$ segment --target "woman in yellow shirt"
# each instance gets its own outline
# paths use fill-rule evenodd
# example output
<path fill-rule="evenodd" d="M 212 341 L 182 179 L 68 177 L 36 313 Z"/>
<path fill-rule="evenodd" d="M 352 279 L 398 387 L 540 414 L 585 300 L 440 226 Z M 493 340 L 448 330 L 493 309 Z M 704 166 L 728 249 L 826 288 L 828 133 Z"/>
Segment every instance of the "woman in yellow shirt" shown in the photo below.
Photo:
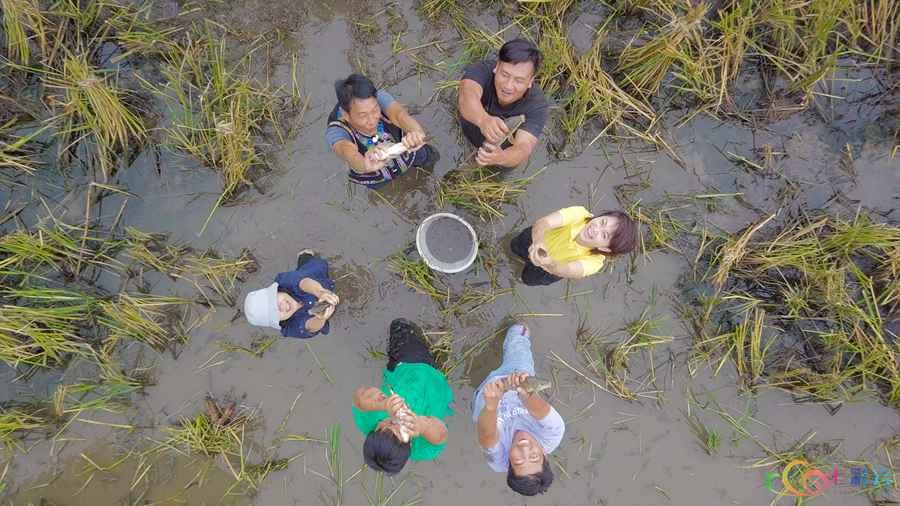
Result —
<path fill-rule="evenodd" d="M 541 218 L 531 227 L 526 228 L 511 243 L 511 250 L 526 261 L 521 280 L 528 286 L 548 285 L 565 278 L 583 278 L 596 273 L 602 269 L 606 257 L 627 253 L 633 250 L 636 240 L 637 228 L 634 222 L 626 213 L 619 211 L 605 211 L 595 216 L 579 205 L 562 209 Z"/>

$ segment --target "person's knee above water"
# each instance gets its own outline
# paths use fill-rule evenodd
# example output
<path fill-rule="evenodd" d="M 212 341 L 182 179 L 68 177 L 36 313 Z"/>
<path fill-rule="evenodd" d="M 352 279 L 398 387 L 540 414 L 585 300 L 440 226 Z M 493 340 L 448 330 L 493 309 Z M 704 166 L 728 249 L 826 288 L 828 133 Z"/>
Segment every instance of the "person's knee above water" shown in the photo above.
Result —
<path fill-rule="evenodd" d="M 528 328 L 521 324 L 516 324 L 509 329 L 503 347 L 503 361 L 498 369 L 490 373 L 476 391 L 473 401 L 473 419 L 476 425 L 479 446 L 483 449 L 489 466 L 494 472 L 507 472 L 507 485 L 519 494 L 531 496 L 546 492 L 552 483 L 553 476 L 548 457 L 559 445 L 565 432 L 565 424 L 559 413 L 536 392 L 528 393 L 522 386 L 526 379 L 534 374 L 534 362 L 530 347 L 530 338 Z"/>
<path fill-rule="evenodd" d="M 423 128 L 407 111 L 405 107 L 388 93 L 377 89 L 369 79 L 359 74 L 354 74 L 336 82 L 335 87 L 338 102 L 330 114 L 325 135 L 330 148 L 349 165 L 349 178 L 353 182 L 371 187 L 377 187 L 403 174 L 411 167 L 422 167 L 430 169 L 438 159 L 437 151 L 426 144 L 426 134 Z M 406 152 L 394 158 L 389 158 L 384 147 L 400 142 L 407 148 Z"/>
<path fill-rule="evenodd" d="M 359 387 L 354 394 L 353 414 L 356 425 L 366 437 L 363 448 L 364 460 L 370 468 L 390 474 L 398 473 L 408 461 L 435 460 L 447 445 L 447 429 L 444 420 L 451 415 L 452 391 L 444 375 L 435 368 L 435 363 L 422 334 L 418 327 L 404 319 L 396 319 L 389 325 L 388 362 L 383 372 L 382 387 Z"/>
<path fill-rule="evenodd" d="M 547 285 L 564 278 L 576 279 L 592 275 L 600 271 L 604 265 L 606 257 L 624 254 L 633 250 L 637 239 L 637 226 L 626 213 L 619 211 L 603 211 L 595 216 L 580 205 L 559 210 L 541 218 L 531 227 L 525 228 L 511 243 L 511 250 L 526 261 L 521 280 L 528 285 Z"/>
<path fill-rule="evenodd" d="M 477 148 L 476 161 L 483 166 L 490 165 L 513 167 L 526 161 L 537 144 L 545 124 L 549 104 L 543 93 L 535 83 L 535 77 L 541 62 L 541 52 L 531 43 L 522 39 L 515 39 L 504 44 L 499 52 L 497 60 L 478 62 L 467 67 L 459 86 L 458 106 L 461 127 L 468 140 Z M 525 121 L 512 136 L 509 146 L 503 143 L 510 132 L 504 119 L 525 115 Z"/>
<path fill-rule="evenodd" d="M 251 325 L 280 329 L 284 337 L 311 338 L 320 333 L 328 335 L 329 331 L 329 320 L 339 302 L 339 298 L 333 291 L 335 286 L 329 275 L 327 262 L 307 249 L 298 254 L 296 270 L 278 274 L 272 284 L 266 288 L 252 291 L 244 299 L 244 314 Z"/>

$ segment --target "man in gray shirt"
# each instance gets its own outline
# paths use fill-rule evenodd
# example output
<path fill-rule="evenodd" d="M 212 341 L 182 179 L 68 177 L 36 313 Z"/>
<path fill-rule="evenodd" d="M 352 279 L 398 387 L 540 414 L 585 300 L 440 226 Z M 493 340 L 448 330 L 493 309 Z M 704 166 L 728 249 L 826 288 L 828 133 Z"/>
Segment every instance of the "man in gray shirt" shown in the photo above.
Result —
<path fill-rule="evenodd" d="M 489 467 L 496 472 L 507 472 L 507 483 L 510 488 L 523 495 L 530 496 L 545 492 L 552 483 L 553 476 L 548 457 L 559 445 L 565 432 L 565 424 L 558 412 L 537 393 L 528 394 L 520 386 L 527 377 L 535 375 L 529 329 L 518 323 L 510 327 L 503 344 L 503 358 L 500 367 L 489 374 L 476 391 L 473 401 L 473 420 L 476 424 L 479 444 L 485 453 Z"/>
<path fill-rule="evenodd" d="M 329 116 L 325 136 L 327 144 L 349 167 L 348 176 L 352 182 L 372 188 L 378 188 L 406 173 L 411 166 L 431 169 L 439 158 L 437 151 L 425 143 L 427 135 L 422 127 L 408 112 L 405 107 L 387 92 L 377 89 L 371 80 L 359 74 L 353 74 L 336 82 L 335 87 L 337 102 Z M 407 148 L 406 152 L 395 158 L 387 158 L 383 151 L 384 146 L 401 142 Z"/>

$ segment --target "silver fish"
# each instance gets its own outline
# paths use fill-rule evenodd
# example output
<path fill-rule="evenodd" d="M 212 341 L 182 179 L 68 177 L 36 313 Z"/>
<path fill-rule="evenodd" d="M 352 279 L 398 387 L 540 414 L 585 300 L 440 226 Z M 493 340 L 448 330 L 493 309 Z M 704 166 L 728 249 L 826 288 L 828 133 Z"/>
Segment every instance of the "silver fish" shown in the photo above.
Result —
<path fill-rule="evenodd" d="M 397 143 L 384 147 L 384 153 L 387 158 L 394 158 L 398 157 L 402 155 L 408 151 L 407 147 L 402 143 Z"/>

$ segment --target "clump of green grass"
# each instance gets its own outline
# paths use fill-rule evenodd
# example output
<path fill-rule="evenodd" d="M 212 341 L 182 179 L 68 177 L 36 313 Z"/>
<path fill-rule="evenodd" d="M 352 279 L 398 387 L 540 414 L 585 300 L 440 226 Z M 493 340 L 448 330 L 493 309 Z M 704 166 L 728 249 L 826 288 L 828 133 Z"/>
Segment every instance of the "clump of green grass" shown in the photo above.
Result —
<path fill-rule="evenodd" d="M 691 431 L 695 436 L 702 449 L 710 456 L 715 456 L 718 452 L 721 442 L 721 438 L 719 433 L 716 429 L 711 429 L 696 415 L 689 412 L 683 413 Z"/>
<path fill-rule="evenodd" d="M 126 253 L 133 260 L 149 268 L 176 279 L 181 270 L 179 266 L 184 256 L 188 252 L 188 248 L 167 244 L 165 234 L 154 234 L 146 233 L 133 227 L 126 227 Z"/>
<path fill-rule="evenodd" d="M 700 341 L 701 349 L 713 344 L 729 351 L 723 356 L 731 356 L 740 375 L 751 384 L 765 375 L 768 385 L 791 390 L 807 398 L 822 401 L 839 401 L 873 389 L 879 391 L 890 405 L 900 405 L 900 369 L 891 336 L 885 325 L 893 299 L 892 269 L 900 241 L 900 228 L 873 222 L 859 214 L 851 222 L 830 215 L 814 220 L 798 220 L 781 227 L 770 239 L 751 242 L 750 237 L 760 230 L 767 220 L 721 245 L 715 257 L 719 269 L 711 279 L 716 286 L 733 287 L 726 300 L 740 302 L 734 327 L 716 337 Z M 761 334 L 766 318 L 781 327 L 784 336 L 763 345 Z M 770 347 L 779 352 L 772 360 Z M 810 351 L 797 354 L 797 347 Z"/>
<path fill-rule="evenodd" d="M 687 229 L 684 225 L 671 215 L 670 209 L 655 209 L 648 207 L 642 207 L 640 202 L 636 202 L 628 208 L 628 214 L 636 221 L 645 226 L 649 234 L 647 238 L 641 229 L 640 240 L 641 250 L 645 256 L 648 251 L 664 248 L 680 254 L 680 249 L 673 244 L 677 235 Z"/>
<path fill-rule="evenodd" d="M 114 38 L 126 49 L 123 53 L 116 56 L 112 59 L 113 63 L 120 61 L 134 54 L 144 57 L 171 57 L 178 49 L 178 45 L 174 38 L 184 29 L 179 26 L 164 27 L 157 23 L 149 21 L 151 5 L 147 4 L 137 9 L 127 6 L 116 9 L 106 22 L 114 31 Z"/>
<path fill-rule="evenodd" d="M 722 36 L 715 42 L 722 48 L 721 59 L 718 65 L 719 69 L 719 82 L 726 84 L 732 84 L 740 73 L 744 59 L 751 43 L 754 14 L 754 0 L 741 0 L 731 4 L 730 8 L 718 10 L 718 20 L 712 24 Z"/>
<path fill-rule="evenodd" d="M 493 33 L 486 30 L 473 24 L 470 18 L 459 15 L 452 15 L 451 20 L 462 38 L 463 44 L 463 62 L 469 62 L 481 60 L 488 56 L 490 53 L 499 51 L 505 41 L 503 35 L 505 28 Z"/>
<path fill-rule="evenodd" d="M 606 30 L 600 30 L 595 37 L 591 49 L 579 58 L 570 53 L 564 60 L 568 72 L 567 87 L 563 98 L 564 113 L 561 120 L 563 129 L 571 140 L 584 129 L 586 124 L 597 117 L 606 123 L 591 143 L 606 135 L 637 138 L 660 147 L 667 147 L 665 141 L 657 134 L 651 131 L 658 119 L 655 111 L 641 99 L 636 98 L 621 88 L 603 67 L 603 50 L 606 40 Z"/>
<path fill-rule="evenodd" d="M 107 341 L 115 343 L 123 339 L 133 339 L 144 343 L 159 351 L 169 348 L 184 341 L 185 337 L 177 332 L 174 327 L 174 322 L 178 318 L 172 312 L 191 301 L 177 297 L 148 295 L 131 295 L 122 293 L 115 300 L 99 301 L 100 311 L 99 322 L 107 332 Z"/>
<path fill-rule="evenodd" d="M 27 65 L 31 58 L 31 38 L 36 39 L 39 46 L 44 51 L 47 46 L 47 39 L 45 33 L 46 19 L 41 12 L 39 4 L 36 0 L 0 0 L 0 9 L 3 15 L 3 31 L 6 37 L 7 55 L 11 60 Z"/>
<path fill-rule="evenodd" d="M 538 73 L 537 79 L 541 89 L 547 94 L 553 96 L 558 94 L 567 77 L 571 62 L 574 58 L 574 51 L 567 38 L 567 28 L 564 21 L 566 13 L 573 4 L 575 0 L 563 0 L 554 2 L 519 3 L 520 12 L 515 21 L 520 26 L 536 25 L 537 30 L 536 43 L 543 56 L 541 67 Z"/>
<path fill-rule="evenodd" d="M 692 6 L 688 4 L 684 6 L 686 10 L 682 15 L 676 9 L 677 3 L 671 5 L 666 2 L 656 2 L 655 6 L 669 19 L 668 23 L 660 29 L 659 33 L 650 41 L 638 46 L 633 42 L 620 54 L 618 70 L 629 87 L 646 99 L 658 92 L 666 75 L 679 58 L 684 44 L 689 40 L 698 41 L 701 37 L 702 21 L 709 7 L 705 2 Z"/>
<path fill-rule="evenodd" d="M 425 0 L 420 3 L 420 10 L 427 19 L 433 22 L 437 21 L 442 15 L 447 15 L 452 18 L 456 18 L 463 15 L 463 10 L 457 0 Z"/>
<path fill-rule="evenodd" d="M 446 307 L 442 312 L 446 314 L 460 315 L 471 314 L 492 303 L 499 297 L 512 293 L 513 289 L 497 289 L 493 287 L 487 290 L 483 290 L 466 287 L 463 291 L 452 298 L 454 302 Z"/>
<path fill-rule="evenodd" d="M 581 321 L 576 336 L 576 345 L 588 362 L 588 368 L 605 381 L 608 391 L 626 400 L 635 400 L 640 397 L 654 397 L 659 393 L 653 390 L 645 389 L 646 385 L 655 383 L 654 360 L 654 349 L 657 345 L 671 342 L 672 337 L 657 334 L 661 321 L 657 318 L 650 318 L 648 305 L 639 317 L 625 325 L 621 330 L 626 336 L 622 342 L 605 341 L 602 336 L 587 327 L 586 321 Z M 634 387 L 635 379 L 631 375 L 631 363 L 636 353 L 643 351 L 649 364 L 647 377 Z"/>
<path fill-rule="evenodd" d="M 766 358 L 771 347 L 776 341 L 771 338 L 767 343 L 763 343 L 763 335 L 765 316 L 765 311 L 757 307 L 747 310 L 743 320 L 730 331 L 698 342 L 696 352 L 700 354 L 699 359 L 710 360 L 717 359 L 718 363 L 714 370 L 717 375 L 729 358 L 733 363 L 740 382 L 746 388 L 753 388 L 758 384 L 764 372 Z"/>
<path fill-rule="evenodd" d="M 211 249 L 198 254 L 188 247 L 170 244 L 164 234 L 148 234 L 130 227 L 127 229 L 126 250 L 129 257 L 147 267 L 169 276 L 173 279 L 183 279 L 191 282 L 209 304 L 214 304 L 204 288 L 204 284 L 213 290 L 228 305 L 234 305 L 234 291 L 237 284 L 248 274 L 256 271 L 258 265 L 249 250 L 244 249 L 237 258 L 224 258 Z"/>
<path fill-rule="evenodd" d="M 40 162 L 34 159 L 36 151 L 28 145 L 40 134 L 50 126 L 48 125 L 35 130 L 27 135 L 17 136 L 7 132 L 12 130 L 17 120 L 13 119 L 0 127 L 0 168 L 13 168 L 30 175 L 34 175 Z"/>
<path fill-rule="evenodd" d="M 186 256 L 183 272 L 189 276 L 202 278 L 213 291 L 220 296 L 226 304 L 232 306 L 235 302 L 234 293 L 236 286 L 247 274 L 255 272 L 258 268 L 258 264 L 249 251 L 245 249 L 237 258 L 223 258 L 214 252 L 210 250 L 197 255 Z M 210 301 L 202 286 L 196 280 L 194 283 L 198 290 Z"/>
<path fill-rule="evenodd" d="M 108 377 L 97 383 L 85 383 L 63 384 L 58 385 L 51 399 L 37 413 L 43 414 L 45 419 L 65 428 L 74 419 L 86 412 L 122 413 L 130 404 L 130 395 L 138 390 L 143 386 L 133 383 L 118 383 L 105 381 Z M 134 428 L 121 424 L 114 424 L 120 428 Z"/>
<path fill-rule="evenodd" d="M 713 283 L 716 287 L 722 287 L 729 276 L 732 267 L 743 259 L 748 244 L 753 235 L 776 216 L 772 215 L 766 219 L 746 229 L 741 235 L 729 240 L 727 244 L 722 246 L 718 254 L 719 259 L 718 264 L 718 268 L 712 279 Z"/>
<path fill-rule="evenodd" d="M 890 0 L 866 0 L 852 3 L 849 8 L 851 13 L 845 22 L 853 45 L 858 48 L 874 61 L 891 61 L 895 59 L 895 55 L 898 30 L 900 30 L 900 4 Z"/>
<path fill-rule="evenodd" d="M 342 432 L 341 424 L 335 424 L 329 427 L 328 434 L 328 445 L 326 449 L 326 460 L 328 467 L 330 476 L 335 487 L 335 494 L 332 502 L 334 506 L 341 506 L 343 503 L 344 491 L 343 487 L 345 482 L 342 461 L 342 442 L 341 438 Z"/>
<path fill-rule="evenodd" d="M 452 332 L 446 331 L 440 332 L 425 332 L 425 338 L 429 347 L 430 354 L 434 359 L 438 369 L 447 377 L 455 370 L 459 363 L 454 360 L 454 346 L 456 339 Z"/>
<path fill-rule="evenodd" d="M 11 366 L 28 365 L 39 367 L 50 367 L 62 364 L 71 356 L 90 357 L 91 349 L 82 335 L 83 326 L 88 321 L 97 301 L 78 293 L 63 290 L 26 288 L 28 289 L 7 289 L 1 294 L 3 303 L 0 307 L 0 359 Z"/>
<path fill-rule="evenodd" d="M 890 315 L 900 315 L 900 249 L 896 248 L 885 252 L 885 257 L 880 263 L 875 279 L 876 283 L 880 290 L 880 296 L 878 301 L 878 305 L 886 309 L 886 313 Z"/>
<path fill-rule="evenodd" d="M 505 215 L 501 207 L 505 204 L 512 204 L 518 196 L 525 193 L 527 185 L 546 168 L 540 170 L 531 176 L 508 180 L 501 179 L 499 171 L 489 168 L 477 168 L 470 170 L 460 170 L 452 173 L 440 183 L 438 195 L 438 206 L 443 207 L 451 205 L 470 211 L 483 220 L 490 221 L 497 219 L 502 219 Z"/>
<path fill-rule="evenodd" d="M 48 72 L 46 80 L 48 88 L 59 90 L 61 94 L 57 118 L 64 124 L 58 132 L 67 152 L 74 145 L 85 143 L 95 147 L 94 156 L 100 167 L 105 180 L 115 172 L 115 161 L 117 154 L 125 151 L 132 145 L 140 145 L 147 137 L 147 129 L 143 121 L 125 100 L 127 92 L 111 83 L 107 78 L 89 64 L 87 56 L 83 55 L 68 55 L 64 58 L 61 72 Z"/>
<path fill-rule="evenodd" d="M 763 59 L 767 67 L 773 69 L 789 82 L 786 91 L 799 93 L 803 98 L 802 106 L 809 105 L 817 94 L 831 95 L 827 89 L 819 90 L 819 85 L 833 76 L 838 68 L 838 60 L 847 57 L 877 63 L 891 63 L 895 46 L 900 8 L 895 2 L 872 0 L 857 2 L 846 0 L 830 0 L 818 2 L 805 2 L 798 0 L 765 0 L 753 12 L 754 34 L 749 43 Z"/>
<path fill-rule="evenodd" d="M 390 256 L 387 260 L 389 269 L 400 277 L 405 284 L 417 292 L 431 297 L 437 301 L 447 300 L 449 296 L 449 289 L 439 280 L 434 272 L 421 260 L 411 260 L 401 252 Z"/>
<path fill-rule="evenodd" d="M 251 343 L 249 348 L 244 346 L 235 344 L 227 341 L 220 341 L 218 344 L 221 349 L 226 352 L 233 353 L 243 352 L 259 358 L 275 343 L 279 340 L 279 336 L 272 336 L 266 337 L 265 336 L 254 339 Z"/>
<path fill-rule="evenodd" d="M 2 410 L 0 413 L 0 442 L 5 446 L 7 450 L 13 450 L 21 448 L 21 444 L 17 436 L 25 432 L 43 429 L 47 427 L 46 421 L 33 415 L 17 410 Z"/>
<path fill-rule="evenodd" d="M 53 219 L 52 223 L 40 225 L 33 232 L 18 230 L 0 237 L 0 271 L 8 270 L 38 272 L 44 272 L 50 269 L 60 271 L 67 277 L 73 277 L 80 273 L 82 265 L 88 265 L 100 269 L 121 270 L 121 263 L 113 258 L 121 246 L 121 242 L 112 238 L 92 233 L 84 227 L 69 225 Z"/>
<path fill-rule="evenodd" d="M 261 135 L 264 125 L 270 122 L 275 125 L 274 96 L 266 87 L 257 84 L 248 77 L 250 60 L 249 54 L 230 67 L 226 61 L 225 39 L 215 42 L 212 35 L 205 35 L 196 41 L 191 38 L 172 55 L 161 71 L 168 82 L 164 89 L 144 82 L 167 99 L 176 113 L 176 121 L 166 130 L 168 144 L 195 157 L 220 174 L 223 180 L 222 192 L 204 225 L 204 230 L 216 208 L 232 199 L 243 187 L 251 185 L 247 172 L 254 167 L 262 167 L 266 165 L 256 145 L 256 138 Z"/>
<path fill-rule="evenodd" d="M 222 407 L 215 399 L 208 397 L 205 401 L 207 409 L 191 418 L 182 417 L 178 426 L 165 428 L 164 432 L 168 435 L 165 445 L 176 448 L 183 448 L 191 452 L 210 457 L 221 456 L 227 459 L 240 458 L 245 432 L 249 430 L 254 420 L 250 414 L 238 409 L 233 401 Z"/>

